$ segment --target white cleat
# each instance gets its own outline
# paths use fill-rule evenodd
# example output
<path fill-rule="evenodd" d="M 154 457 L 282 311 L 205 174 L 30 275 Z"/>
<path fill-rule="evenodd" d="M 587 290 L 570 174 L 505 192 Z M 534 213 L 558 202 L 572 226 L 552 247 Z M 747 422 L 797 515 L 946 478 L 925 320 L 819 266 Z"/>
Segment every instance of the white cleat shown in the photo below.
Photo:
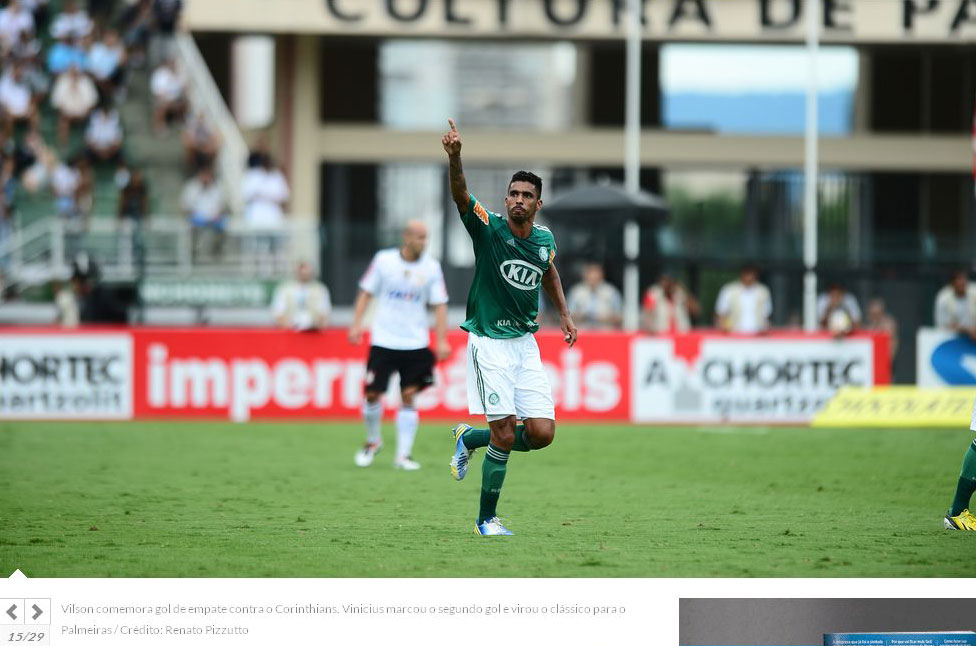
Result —
<path fill-rule="evenodd" d="M 355 454 L 354 461 L 357 467 L 368 467 L 372 464 L 377 453 L 381 450 L 382 446 L 381 441 L 376 443 L 368 443 Z"/>
<path fill-rule="evenodd" d="M 418 462 L 414 461 L 410 456 L 397 458 L 393 465 L 395 469 L 410 471 L 420 470 L 421 466 Z"/>
<path fill-rule="evenodd" d="M 487 520 L 480 524 L 476 524 L 475 531 L 478 534 L 482 536 L 509 536 L 514 534 L 505 527 L 497 516 Z"/>

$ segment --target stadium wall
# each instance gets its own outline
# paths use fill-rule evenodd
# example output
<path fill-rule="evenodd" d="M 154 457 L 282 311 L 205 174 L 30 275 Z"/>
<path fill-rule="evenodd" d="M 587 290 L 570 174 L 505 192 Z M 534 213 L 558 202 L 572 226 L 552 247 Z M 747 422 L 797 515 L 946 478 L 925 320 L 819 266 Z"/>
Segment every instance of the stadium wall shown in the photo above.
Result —
<path fill-rule="evenodd" d="M 0 419 L 90 419 L 227 418 L 238 421 L 254 419 L 352 419 L 360 416 L 366 347 L 349 345 L 344 329 L 309 334 L 259 329 L 87 329 L 69 332 L 37 329 L 9 330 L 0 333 Z M 553 389 L 558 419 L 624 421 L 643 423 L 808 423 L 840 387 L 867 387 L 890 382 L 887 335 L 860 333 L 843 340 L 799 333 L 773 333 L 757 338 L 706 332 L 654 337 L 627 334 L 587 332 L 574 349 L 566 347 L 557 331 L 542 331 L 537 337 Z M 415 402 L 427 419 L 453 420 L 467 418 L 465 333 L 455 331 L 448 336 L 454 353 L 436 368 L 436 383 Z M 385 401 L 390 408 L 398 405 L 395 380 Z"/>

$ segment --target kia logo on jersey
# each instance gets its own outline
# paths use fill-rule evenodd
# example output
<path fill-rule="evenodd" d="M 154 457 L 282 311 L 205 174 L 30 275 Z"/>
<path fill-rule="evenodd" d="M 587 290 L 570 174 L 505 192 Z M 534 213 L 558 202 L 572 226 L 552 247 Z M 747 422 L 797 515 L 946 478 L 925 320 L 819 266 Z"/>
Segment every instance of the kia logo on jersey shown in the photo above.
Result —
<path fill-rule="evenodd" d="M 931 355 L 931 364 L 936 373 L 949 385 L 976 385 L 976 343 L 964 337 L 960 336 L 944 342 L 937 346 Z"/>
<path fill-rule="evenodd" d="M 542 270 L 535 266 L 527 262 L 520 260 L 509 260 L 500 265 L 501 274 L 508 283 L 518 289 L 527 291 L 536 289 L 543 274 Z"/>

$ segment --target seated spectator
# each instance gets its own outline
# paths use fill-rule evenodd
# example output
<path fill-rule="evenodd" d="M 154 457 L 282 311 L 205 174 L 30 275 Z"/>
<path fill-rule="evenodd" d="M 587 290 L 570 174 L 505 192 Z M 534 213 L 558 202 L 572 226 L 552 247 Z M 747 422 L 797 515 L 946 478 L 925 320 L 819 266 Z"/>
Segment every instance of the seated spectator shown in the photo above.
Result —
<path fill-rule="evenodd" d="M 93 24 L 87 12 L 78 7 L 76 0 L 65 0 L 62 11 L 56 15 L 51 25 L 50 33 L 53 38 L 58 39 L 65 37 L 73 41 L 79 41 L 91 33 Z"/>
<path fill-rule="evenodd" d="M 862 314 L 856 298 L 851 294 L 839 283 L 834 282 L 829 285 L 827 291 L 819 296 L 817 303 L 817 316 L 820 329 L 829 332 L 836 337 L 844 336 L 856 330 L 861 324 Z"/>
<path fill-rule="evenodd" d="M 273 160 L 268 156 L 262 159 L 262 165 L 248 170 L 243 179 L 243 196 L 245 203 L 245 221 L 254 228 L 263 229 L 279 229 L 284 223 L 284 211 L 290 196 L 290 190 L 283 174 L 274 164 Z"/>
<path fill-rule="evenodd" d="M 103 98 L 113 96 L 123 85 L 125 73 L 126 51 L 116 30 L 109 28 L 101 38 L 92 44 L 88 51 L 86 61 L 86 69 L 93 77 Z"/>
<path fill-rule="evenodd" d="M 700 306 L 696 298 L 687 292 L 684 287 L 673 278 L 670 274 L 665 272 L 661 274 L 657 282 L 646 291 L 643 303 L 643 326 L 646 331 L 656 334 L 667 333 L 683 333 L 691 330 L 691 319 L 700 315 Z"/>
<path fill-rule="evenodd" d="M 3 116 L 3 131 L 6 139 L 12 137 L 14 125 L 22 125 L 31 129 L 36 128 L 38 120 L 37 112 L 32 90 L 25 76 L 23 65 L 18 63 L 11 66 L 9 70 L 0 77 L 0 106 Z"/>
<path fill-rule="evenodd" d="M 889 336 L 889 344 L 890 356 L 893 361 L 897 353 L 898 347 L 898 328 L 896 320 L 890 314 L 886 312 L 886 306 L 884 300 L 880 298 L 874 298 L 869 301 L 867 309 L 867 314 L 863 328 L 868 331 L 881 332 L 886 332 Z"/>
<path fill-rule="evenodd" d="M 67 143 L 70 129 L 73 125 L 87 121 L 92 110 L 98 102 L 98 92 L 92 80 L 86 75 L 81 72 L 78 66 L 72 65 L 67 72 L 58 77 L 52 90 L 51 103 L 59 113 L 58 132 L 58 137 L 62 146 Z"/>
<path fill-rule="evenodd" d="M 6 7 L 0 11 L 0 53 L 7 54 L 21 41 L 22 34 L 27 33 L 32 39 L 35 32 L 35 24 L 33 14 L 24 6 L 20 0 L 9 0 Z"/>
<path fill-rule="evenodd" d="M 20 175 L 20 185 L 30 193 L 37 193 L 48 185 L 52 173 L 58 162 L 56 155 L 46 143 L 38 130 L 34 128 L 24 137 L 20 164 L 22 168 Z"/>
<path fill-rule="evenodd" d="M 72 229 L 80 227 L 84 215 L 83 198 L 86 182 L 85 171 L 80 162 L 80 158 L 76 156 L 70 159 L 67 163 L 63 162 L 56 165 L 51 175 L 51 189 L 55 199 L 57 213 Z"/>
<path fill-rule="evenodd" d="M 187 124 L 182 136 L 186 167 L 194 172 L 203 167 L 210 165 L 214 162 L 221 143 L 220 135 L 210 126 L 202 115 L 195 115 Z"/>
<path fill-rule="evenodd" d="M 111 162 L 118 166 L 122 163 L 123 130 L 118 112 L 108 101 L 103 101 L 91 115 L 85 135 L 86 153 L 91 164 L 95 165 L 100 163 Z"/>
<path fill-rule="evenodd" d="M 976 340 L 976 285 L 969 281 L 968 270 L 960 269 L 954 272 L 949 283 L 940 290 L 936 297 L 934 319 L 937 328 L 967 335 Z"/>
<path fill-rule="evenodd" d="M 42 49 L 41 42 L 28 31 L 22 31 L 19 38 L 10 49 L 8 53 L 9 57 L 14 61 L 24 63 L 31 67 L 41 55 Z"/>
<path fill-rule="evenodd" d="M 220 256 L 228 208 L 223 189 L 216 180 L 212 167 L 207 166 L 199 170 L 194 178 L 189 181 L 184 188 L 181 201 L 184 214 L 188 217 L 193 231 L 193 247 L 194 257 L 198 256 L 202 242 L 208 234 L 212 240 L 210 251 L 213 256 Z"/>
<path fill-rule="evenodd" d="M 619 329 L 622 321 L 622 298 L 618 289 L 606 281 L 602 265 L 594 262 L 584 264 L 582 282 L 571 288 L 567 296 L 567 304 L 574 321 L 580 329 Z"/>
<path fill-rule="evenodd" d="M 716 301 L 715 311 L 718 327 L 728 332 L 747 334 L 757 334 L 769 330 L 769 321 L 772 311 L 771 295 L 767 287 L 759 281 L 759 270 L 755 265 L 747 264 L 740 271 L 739 279 L 722 286 Z"/>
<path fill-rule="evenodd" d="M 144 224 L 149 212 L 149 194 L 143 171 L 136 167 L 128 173 L 128 178 L 121 188 L 118 203 L 118 220 L 123 233 L 119 238 L 119 264 L 123 266 L 143 268 L 145 259 Z"/>
<path fill-rule="evenodd" d="M 53 75 L 58 76 L 66 72 L 73 66 L 77 66 L 80 70 L 86 66 L 86 56 L 84 50 L 79 46 L 73 43 L 68 36 L 63 36 L 49 48 L 46 59 L 46 65 L 48 72 Z"/>
<path fill-rule="evenodd" d="M 154 104 L 153 111 L 153 120 L 155 129 L 158 135 L 164 133 L 169 122 L 175 119 L 182 119 L 186 109 L 185 80 L 178 70 L 174 61 L 169 59 L 157 68 L 153 73 L 150 80 L 150 86 Z"/>
<path fill-rule="evenodd" d="M 303 261 L 298 264 L 296 272 L 296 280 L 288 281 L 278 286 L 275 291 L 272 302 L 272 312 L 278 327 L 302 331 L 311 331 L 326 327 L 331 313 L 331 300 L 328 288 L 315 278 L 310 264 Z"/>

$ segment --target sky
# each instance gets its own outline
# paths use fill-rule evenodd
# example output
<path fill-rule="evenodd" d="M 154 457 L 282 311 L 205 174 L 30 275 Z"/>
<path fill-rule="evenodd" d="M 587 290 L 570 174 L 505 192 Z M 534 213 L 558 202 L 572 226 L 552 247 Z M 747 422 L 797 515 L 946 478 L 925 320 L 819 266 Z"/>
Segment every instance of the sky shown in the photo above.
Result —
<path fill-rule="evenodd" d="M 788 93 L 806 92 L 808 61 L 806 50 L 801 46 L 774 46 L 671 44 L 661 48 L 661 85 L 664 93 L 690 92 L 723 93 L 776 92 Z M 853 91 L 856 86 L 858 74 L 858 56 L 855 47 L 821 47 L 818 57 L 818 83 L 820 90 L 826 92 Z"/>

